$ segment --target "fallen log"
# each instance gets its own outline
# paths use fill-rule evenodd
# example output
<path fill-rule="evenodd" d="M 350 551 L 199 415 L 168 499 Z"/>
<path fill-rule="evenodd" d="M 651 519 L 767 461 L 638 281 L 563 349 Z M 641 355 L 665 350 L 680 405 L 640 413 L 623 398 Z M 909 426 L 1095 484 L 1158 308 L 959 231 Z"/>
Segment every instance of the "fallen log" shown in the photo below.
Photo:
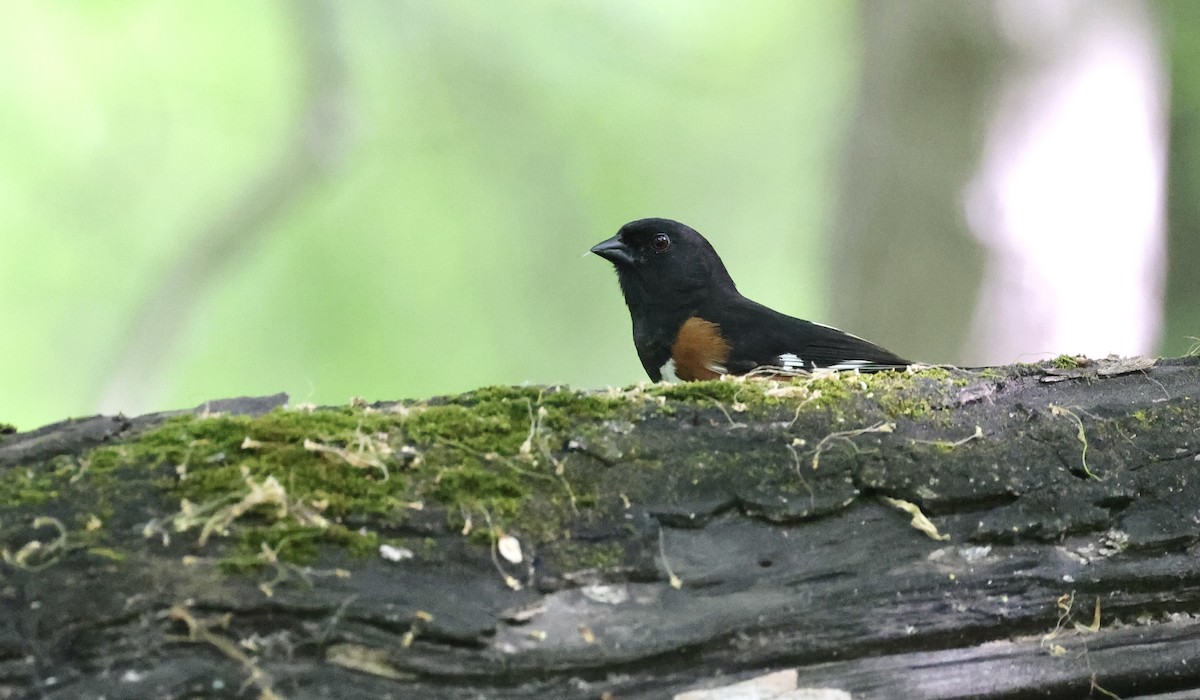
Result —
<path fill-rule="evenodd" d="M 1051 363 L 969 371 L 952 369 L 644 386 L 593 393 L 554 387 L 494 387 L 430 401 L 284 408 L 285 396 L 213 402 L 194 411 L 134 418 L 94 416 L 0 439 L 0 698 L 285 698 L 681 698 L 802 697 L 854 698 L 1183 697 L 1200 692 L 1200 358 L 1096 361 L 1065 357 Z"/>

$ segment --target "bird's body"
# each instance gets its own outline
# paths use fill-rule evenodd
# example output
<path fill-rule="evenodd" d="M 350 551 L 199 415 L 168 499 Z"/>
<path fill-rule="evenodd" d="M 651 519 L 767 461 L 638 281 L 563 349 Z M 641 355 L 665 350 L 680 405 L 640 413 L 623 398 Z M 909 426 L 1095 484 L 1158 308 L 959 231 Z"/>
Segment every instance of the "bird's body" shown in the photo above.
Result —
<path fill-rule="evenodd" d="M 681 223 L 666 219 L 642 219 L 623 226 L 616 236 L 593 247 L 591 251 L 613 263 L 632 319 L 634 343 L 643 366 L 652 381 L 713 379 L 723 374 L 740 375 L 763 367 L 794 371 L 819 368 L 875 370 L 904 367 L 911 363 L 877 345 L 834 328 L 785 315 L 741 296 L 715 250 L 699 233 Z"/>

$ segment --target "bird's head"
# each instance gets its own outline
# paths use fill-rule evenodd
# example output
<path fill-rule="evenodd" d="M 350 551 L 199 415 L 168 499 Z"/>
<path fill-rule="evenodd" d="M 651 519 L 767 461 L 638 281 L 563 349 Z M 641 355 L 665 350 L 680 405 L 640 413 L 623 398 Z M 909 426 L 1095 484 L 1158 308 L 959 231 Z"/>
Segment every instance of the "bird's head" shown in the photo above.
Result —
<path fill-rule="evenodd" d="M 590 251 L 614 264 L 627 304 L 631 307 L 647 305 L 684 306 L 695 303 L 707 292 L 719 289 L 735 290 L 734 284 L 715 250 L 698 232 L 683 224 L 669 219 L 649 218 L 631 222 L 622 227 L 615 236 L 592 247 Z"/>

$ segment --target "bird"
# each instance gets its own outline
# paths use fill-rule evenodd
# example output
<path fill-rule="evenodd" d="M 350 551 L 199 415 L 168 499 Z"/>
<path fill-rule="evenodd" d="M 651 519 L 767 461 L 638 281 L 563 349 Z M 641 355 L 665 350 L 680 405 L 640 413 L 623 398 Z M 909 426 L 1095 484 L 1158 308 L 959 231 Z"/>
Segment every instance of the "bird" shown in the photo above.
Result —
<path fill-rule="evenodd" d="M 641 363 L 652 382 L 698 381 L 753 372 L 792 374 L 820 369 L 874 371 L 903 368 L 913 363 L 880 346 L 830 326 L 786 315 L 742 296 L 715 249 L 699 232 L 680 222 L 663 218 L 643 218 L 623 225 L 614 236 L 593 246 L 590 251 L 613 264 L 631 318 L 634 344 Z"/>

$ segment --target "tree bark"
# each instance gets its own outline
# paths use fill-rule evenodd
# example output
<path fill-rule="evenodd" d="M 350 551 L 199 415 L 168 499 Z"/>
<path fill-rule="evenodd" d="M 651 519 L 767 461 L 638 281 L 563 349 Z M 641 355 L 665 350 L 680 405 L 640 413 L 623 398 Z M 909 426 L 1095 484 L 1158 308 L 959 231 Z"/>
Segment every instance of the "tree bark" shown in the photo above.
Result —
<path fill-rule="evenodd" d="M 884 698 L 1000 698 L 1100 696 L 1175 698 L 1200 694 L 1200 357 L 1170 360 L 1073 360 L 991 369 L 704 383 L 583 394 L 557 388 L 495 388 L 422 402 L 266 413 L 285 398 L 213 402 L 186 421 L 175 416 L 95 417 L 4 437 L 0 446 L 0 698 L 366 697 L 379 698 L 798 698 L 798 689 L 827 689 L 821 697 Z M 229 567 L 239 537 L 286 520 L 327 535 L 304 564 L 264 553 L 259 567 Z M 325 492 L 283 462 L 265 478 L 266 445 L 283 442 L 288 419 L 307 426 L 337 416 L 358 436 L 341 440 L 329 428 L 311 429 L 289 455 L 320 461 L 331 480 Z M 179 497 L 228 467 L 246 475 L 220 511 Z M 421 502 L 332 514 L 360 481 Z M 364 558 L 338 544 L 368 532 L 382 537 Z M 222 444 L 219 425 L 242 431 Z"/>

